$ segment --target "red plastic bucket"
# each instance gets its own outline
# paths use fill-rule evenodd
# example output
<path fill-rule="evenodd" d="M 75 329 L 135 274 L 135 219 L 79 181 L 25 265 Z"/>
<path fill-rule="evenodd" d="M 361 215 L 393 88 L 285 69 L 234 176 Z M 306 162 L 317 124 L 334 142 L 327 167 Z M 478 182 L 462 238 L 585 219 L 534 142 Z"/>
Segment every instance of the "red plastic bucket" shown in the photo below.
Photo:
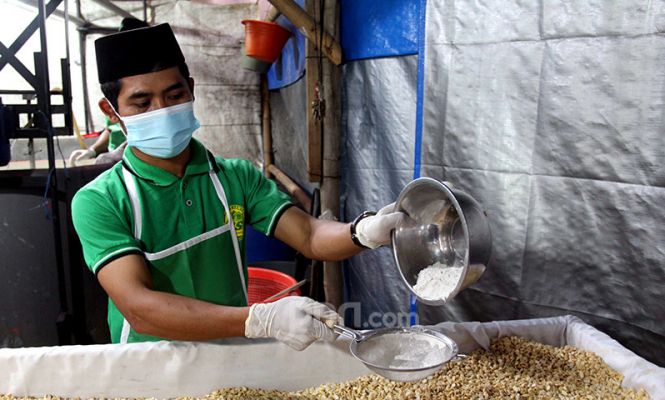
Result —
<path fill-rule="evenodd" d="M 297 282 L 294 278 L 281 272 L 262 268 L 252 267 L 248 267 L 248 293 L 249 305 L 263 302 L 267 298 L 283 290 L 296 284 Z M 275 301 L 288 296 L 294 295 L 299 296 L 301 293 L 299 288 L 270 301 Z"/>
<path fill-rule="evenodd" d="M 255 20 L 243 20 L 242 23 L 245 27 L 245 55 L 253 57 L 261 61 L 272 63 L 278 58 L 284 46 L 291 35 L 290 31 L 275 23 Z"/>

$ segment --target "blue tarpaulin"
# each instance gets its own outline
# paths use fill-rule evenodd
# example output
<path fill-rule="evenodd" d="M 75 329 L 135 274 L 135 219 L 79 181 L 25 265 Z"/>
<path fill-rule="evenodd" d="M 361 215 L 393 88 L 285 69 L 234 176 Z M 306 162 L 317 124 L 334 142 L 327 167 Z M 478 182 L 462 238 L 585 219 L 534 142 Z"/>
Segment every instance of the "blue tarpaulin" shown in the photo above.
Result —
<path fill-rule="evenodd" d="M 345 62 L 363 59 L 418 54 L 418 24 L 420 8 L 420 0 L 387 0 L 379 2 L 368 0 L 342 0 L 340 21 L 341 43 Z M 305 51 L 306 39 L 285 16 L 281 16 L 275 21 L 289 30 L 294 34 L 286 44 L 280 56 L 268 72 L 268 81 L 269 89 L 274 90 L 290 85 L 301 78 L 305 71 Z M 304 0 L 297 0 L 298 4 L 304 8 Z"/>
<path fill-rule="evenodd" d="M 417 54 L 418 50 L 418 22 L 420 5 L 418 0 L 385 0 L 380 2 L 372 0 L 342 0 L 340 13 L 341 43 L 345 61 L 392 56 Z"/>

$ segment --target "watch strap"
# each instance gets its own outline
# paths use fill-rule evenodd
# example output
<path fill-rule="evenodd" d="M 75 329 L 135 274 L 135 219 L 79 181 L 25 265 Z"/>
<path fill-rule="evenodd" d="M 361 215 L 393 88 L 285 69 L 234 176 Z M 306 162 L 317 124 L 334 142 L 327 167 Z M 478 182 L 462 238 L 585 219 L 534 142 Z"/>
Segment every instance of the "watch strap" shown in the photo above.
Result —
<path fill-rule="evenodd" d="M 370 211 L 365 211 L 355 218 L 355 219 L 351 224 L 350 228 L 351 238 L 354 244 L 362 248 L 366 249 L 370 249 L 370 247 L 364 245 L 360 241 L 357 235 L 356 228 L 357 224 L 363 219 L 372 216 L 376 215 L 376 212 Z"/>

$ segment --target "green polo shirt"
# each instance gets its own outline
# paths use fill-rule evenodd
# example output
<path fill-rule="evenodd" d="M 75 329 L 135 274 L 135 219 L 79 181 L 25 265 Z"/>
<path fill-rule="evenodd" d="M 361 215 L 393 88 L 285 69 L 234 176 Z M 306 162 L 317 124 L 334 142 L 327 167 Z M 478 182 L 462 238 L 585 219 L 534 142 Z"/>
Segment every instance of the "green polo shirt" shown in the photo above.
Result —
<path fill-rule="evenodd" d="M 82 245 L 85 261 L 90 270 L 96 273 L 113 259 L 132 253 L 154 253 L 167 249 L 218 227 L 228 219 L 209 175 L 210 165 L 206 150 L 202 144 L 192 138 L 191 146 L 192 154 L 182 179 L 136 158 L 129 146 L 125 151 L 123 161 L 115 165 L 78 191 L 72 201 L 72 218 Z M 240 247 L 243 265 L 246 271 L 244 231 L 246 224 L 267 235 L 272 235 L 280 216 L 291 204 L 289 197 L 278 190 L 274 182 L 268 180 L 247 160 L 215 158 L 214 168 L 224 189 Z M 132 206 L 124 182 L 122 170 L 123 165 L 134 175 L 142 207 L 142 228 L 141 241 L 135 238 Z M 214 265 L 208 260 L 198 260 L 186 254 L 178 259 L 178 268 L 195 270 L 199 268 L 219 268 L 220 261 L 224 268 L 237 268 L 232 248 L 228 246 L 219 251 L 225 252 Z M 191 283 L 177 281 L 179 276 L 161 276 L 159 269 L 150 268 L 154 279 L 170 292 L 180 294 L 178 288 Z M 217 302 L 213 299 L 202 298 L 202 300 Z"/>

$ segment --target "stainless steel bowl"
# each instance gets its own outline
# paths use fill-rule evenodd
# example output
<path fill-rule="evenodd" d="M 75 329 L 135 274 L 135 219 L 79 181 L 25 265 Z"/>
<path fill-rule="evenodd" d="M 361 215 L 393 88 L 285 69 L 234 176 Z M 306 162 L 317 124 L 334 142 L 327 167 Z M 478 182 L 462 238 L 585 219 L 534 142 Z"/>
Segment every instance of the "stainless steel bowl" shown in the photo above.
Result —
<path fill-rule="evenodd" d="M 442 305 L 468 286 L 477 281 L 486 269 L 491 254 L 491 236 L 489 224 L 486 214 L 478 202 L 468 194 L 445 183 L 431 178 L 418 178 L 407 185 L 401 192 L 395 205 L 395 210 L 403 212 L 407 215 L 392 233 L 392 245 L 394 258 L 403 279 L 410 291 L 414 293 L 421 302 L 431 305 Z M 446 299 L 436 300 L 422 298 L 413 290 L 419 271 L 439 261 L 445 266 L 463 267 L 463 271 L 455 289 Z"/>

